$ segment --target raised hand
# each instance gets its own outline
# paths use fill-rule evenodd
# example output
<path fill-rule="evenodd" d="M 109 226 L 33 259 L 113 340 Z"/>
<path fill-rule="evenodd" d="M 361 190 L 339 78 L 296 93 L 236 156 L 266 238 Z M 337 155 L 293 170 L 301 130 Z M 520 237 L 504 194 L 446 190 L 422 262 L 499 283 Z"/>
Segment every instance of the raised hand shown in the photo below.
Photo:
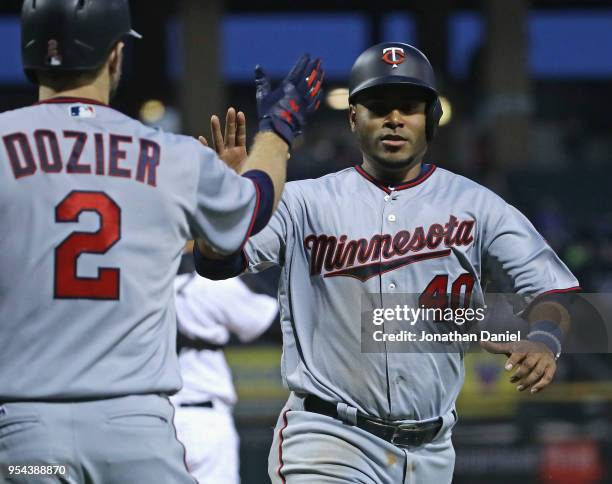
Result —
<path fill-rule="evenodd" d="M 302 131 L 306 123 L 307 116 L 317 110 L 320 105 L 322 93 L 321 89 L 324 73 L 319 59 L 311 60 L 309 54 L 304 54 L 277 88 L 272 90 L 270 83 L 262 67 L 258 65 L 255 69 L 255 76 L 257 107 L 259 119 L 259 131 L 273 131 L 282 138 L 291 146 L 294 140 Z"/>
<path fill-rule="evenodd" d="M 212 147 L 226 164 L 237 172 L 240 172 L 242 167 L 248 156 L 246 146 L 246 119 L 244 113 L 241 111 L 236 112 L 235 108 L 230 107 L 226 114 L 224 134 L 222 134 L 221 123 L 218 116 L 213 115 L 210 120 Z M 205 146 L 209 146 L 208 140 L 201 135 L 198 139 Z"/>

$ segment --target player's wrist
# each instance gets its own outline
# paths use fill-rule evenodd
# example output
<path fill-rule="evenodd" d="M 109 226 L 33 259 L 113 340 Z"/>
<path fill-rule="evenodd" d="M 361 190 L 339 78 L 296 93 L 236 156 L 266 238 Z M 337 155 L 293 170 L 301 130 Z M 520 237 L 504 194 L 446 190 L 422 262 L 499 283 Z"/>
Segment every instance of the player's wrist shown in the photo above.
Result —
<path fill-rule="evenodd" d="M 287 149 L 290 150 L 295 139 L 300 133 L 294 132 L 290 126 L 271 117 L 267 116 L 259 120 L 259 133 L 269 132 L 274 134 L 287 144 Z"/>
<path fill-rule="evenodd" d="M 527 336 L 528 341 L 540 343 L 550 350 L 556 360 L 559 358 L 562 352 L 562 341 L 563 333 L 558 324 L 553 321 L 547 320 L 542 320 L 533 323 Z"/>

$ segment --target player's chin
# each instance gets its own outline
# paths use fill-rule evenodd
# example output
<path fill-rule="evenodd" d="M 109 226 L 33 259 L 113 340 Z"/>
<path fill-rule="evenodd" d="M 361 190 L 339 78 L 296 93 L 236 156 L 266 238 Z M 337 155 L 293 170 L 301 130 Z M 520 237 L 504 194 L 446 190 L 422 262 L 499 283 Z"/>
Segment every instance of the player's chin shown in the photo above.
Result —
<path fill-rule="evenodd" d="M 378 163 L 386 168 L 397 169 L 408 167 L 413 164 L 415 157 L 412 150 L 404 150 L 390 151 L 386 150 L 378 153 L 374 158 Z"/>

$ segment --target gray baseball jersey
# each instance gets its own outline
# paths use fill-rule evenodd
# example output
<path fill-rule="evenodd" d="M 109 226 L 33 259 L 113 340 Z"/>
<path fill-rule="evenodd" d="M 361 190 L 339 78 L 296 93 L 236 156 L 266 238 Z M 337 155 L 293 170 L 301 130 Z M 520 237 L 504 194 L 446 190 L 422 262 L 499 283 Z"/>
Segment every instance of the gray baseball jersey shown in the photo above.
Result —
<path fill-rule="evenodd" d="M 173 280 L 187 238 L 202 237 L 219 250 L 228 253 L 239 249 L 251 228 L 258 198 L 253 182 L 230 171 L 212 150 L 202 147 L 195 139 L 169 134 L 142 124 L 106 106 L 89 101 L 64 98 L 0 114 L 0 227 L 0 401 L 39 399 L 90 398 L 130 394 L 174 392 L 181 386 L 175 351 L 176 322 L 173 298 Z"/>
<path fill-rule="evenodd" d="M 462 353 L 361 353 L 361 308 L 363 296 L 402 293 L 420 294 L 433 287 L 449 293 L 452 283 L 482 294 L 481 279 L 486 265 L 528 303 L 536 296 L 549 291 L 568 289 L 578 285 L 576 279 L 523 215 L 492 192 L 474 182 L 429 164 L 414 181 L 395 187 L 384 186 L 357 166 L 314 180 L 304 180 L 287 184 L 282 200 L 269 225 L 244 246 L 250 270 L 261 270 L 275 263 L 282 266 L 279 293 L 284 348 L 282 362 L 282 373 L 288 388 L 299 394 L 309 393 L 329 401 L 346 403 L 367 414 L 394 420 L 421 420 L 449 414 L 463 383 Z"/>

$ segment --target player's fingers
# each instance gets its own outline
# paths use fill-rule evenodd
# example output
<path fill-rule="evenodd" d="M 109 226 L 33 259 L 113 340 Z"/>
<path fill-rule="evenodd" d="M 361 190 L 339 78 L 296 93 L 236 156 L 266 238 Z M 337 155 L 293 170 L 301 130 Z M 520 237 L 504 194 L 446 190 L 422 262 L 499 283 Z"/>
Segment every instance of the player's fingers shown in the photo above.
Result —
<path fill-rule="evenodd" d="M 510 383 L 516 383 L 530 373 L 531 371 L 536 365 L 538 361 L 538 357 L 534 355 L 529 355 L 523 359 L 519 366 L 515 366 L 516 370 L 514 374 L 510 379 Z"/>
<path fill-rule="evenodd" d="M 237 114 L 237 129 L 236 142 L 237 146 L 243 147 L 246 146 L 246 119 L 245 115 L 241 110 Z"/>
<path fill-rule="evenodd" d="M 510 343 L 504 343 L 485 341 L 481 341 L 480 344 L 481 347 L 488 352 L 495 354 L 508 354 L 512 353 L 512 347 Z"/>
<path fill-rule="evenodd" d="M 266 97 L 270 93 L 271 89 L 270 82 L 262 66 L 256 64 L 255 71 L 256 97 L 256 99 L 260 100 Z"/>
<path fill-rule="evenodd" d="M 213 145 L 213 149 L 219 154 L 224 151 L 224 141 L 223 136 L 221 130 L 221 125 L 218 116 L 214 115 L 211 118 L 211 132 Z"/>
<path fill-rule="evenodd" d="M 225 143 L 225 148 L 233 148 L 236 143 L 236 110 L 232 107 L 230 107 L 227 112 L 226 116 L 225 127 L 225 137 L 224 135 Z"/>
<path fill-rule="evenodd" d="M 507 371 L 511 371 L 516 365 L 522 362 L 527 355 L 526 353 L 520 352 L 513 352 L 508 359 L 505 364 L 505 368 Z"/>
<path fill-rule="evenodd" d="M 544 374 L 541 379 L 532 386 L 531 393 L 536 393 L 543 389 L 551 383 L 554 377 L 556 370 L 556 364 L 552 364 L 547 367 Z"/>
<path fill-rule="evenodd" d="M 549 364 L 548 360 L 541 358 L 537 363 L 524 377 L 517 382 L 517 390 L 522 391 L 528 388 L 538 381 L 544 376 L 546 369 Z"/>
<path fill-rule="evenodd" d="M 209 146 L 208 142 L 206 138 L 202 136 L 199 136 L 198 139 L 203 146 L 209 147 Z"/>
<path fill-rule="evenodd" d="M 299 83 L 303 76 L 310 62 L 310 54 L 303 54 L 298 60 L 289 73 L 286 77 L 286 81 L 287 80 L 295 85 Z"/>

